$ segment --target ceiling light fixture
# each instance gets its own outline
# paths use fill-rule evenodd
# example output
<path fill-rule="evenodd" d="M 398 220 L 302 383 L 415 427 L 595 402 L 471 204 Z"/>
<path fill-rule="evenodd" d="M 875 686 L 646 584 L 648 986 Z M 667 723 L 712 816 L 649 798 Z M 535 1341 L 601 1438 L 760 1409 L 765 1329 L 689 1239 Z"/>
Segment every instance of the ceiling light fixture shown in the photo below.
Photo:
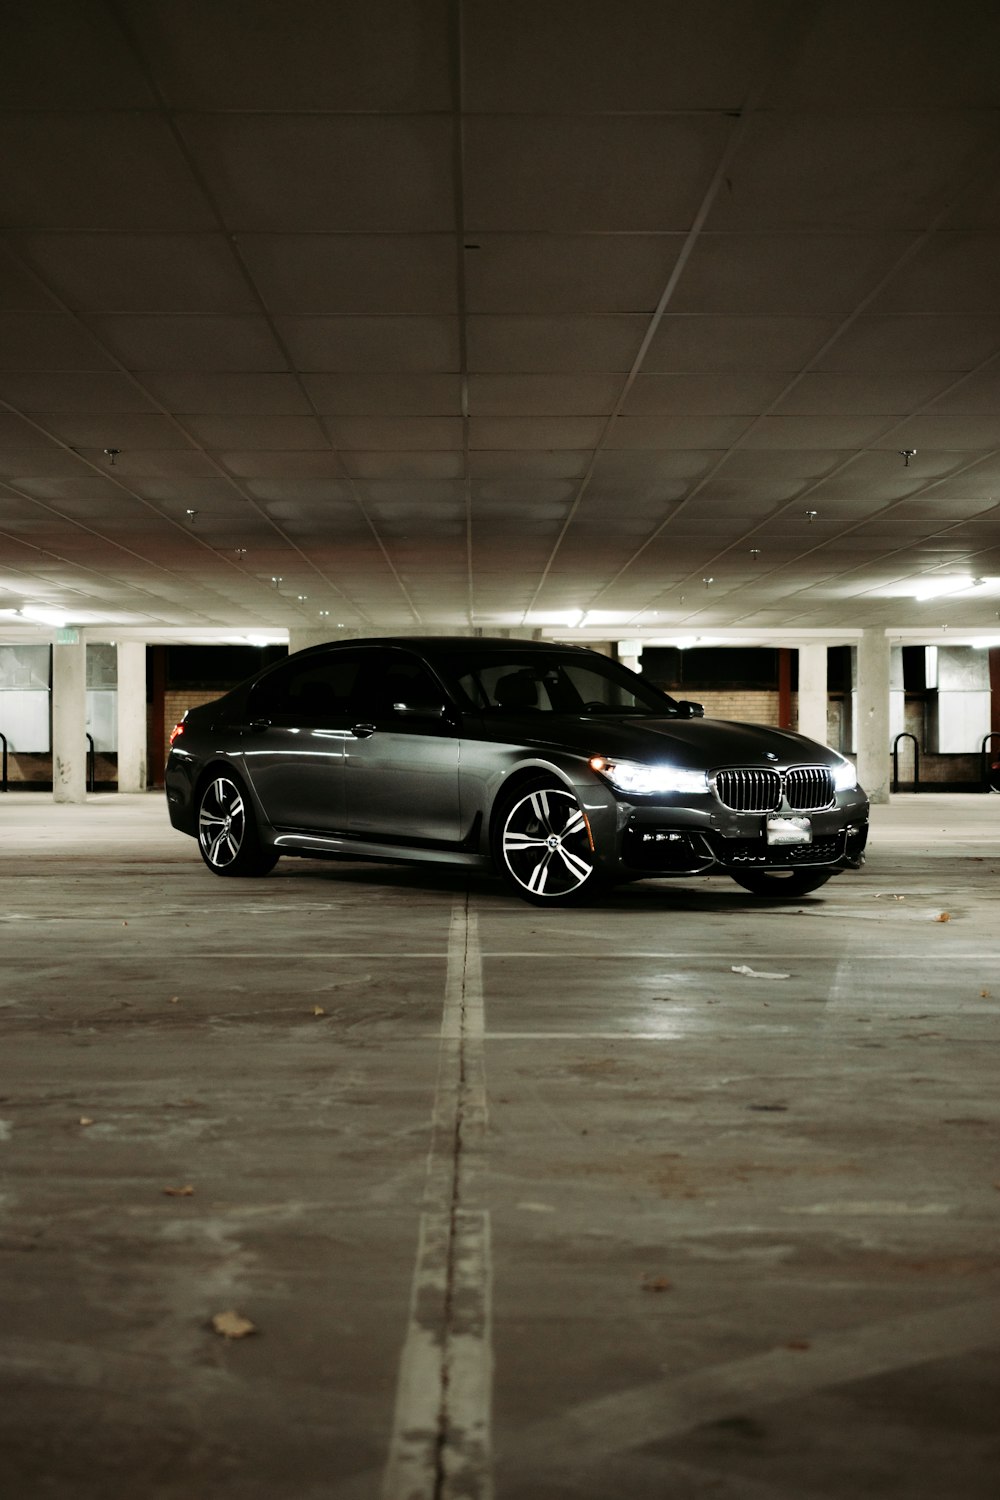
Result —
<path fill-rule="evenodd" d="M 904 457 L 904 467 L 908 467 L 910 458 L 915 457 L 918 451 L 914 449 L 905 449 L 903 450 L 897 450 L 900 456 Z"/>
<path fill-rule="evenodd" d="M 913 596 L 915 600 L 922 601 L 960 593 L 983 585 L 985 580 L 981 578 L 974 578 L 970 575 L 954 575 L 929 580 L 921 586 Z"/>
<path fill-rule="evenodd" d="M 103 450 L 104 454 L 109 458 L 110 466 L 115 466 L 117 459 L 120 455 L 122 450 L 115 447 L 108 447 Z"/>
<path fill-rule="evenodd" d="M 1 612 L 4 617 L 29 622 L 43 624 L 58 628 L 64 628 L 68 623 L 68 617 L 60 611 L 41 606 L 25 605 L 13 611 L 5 610 Z"/>

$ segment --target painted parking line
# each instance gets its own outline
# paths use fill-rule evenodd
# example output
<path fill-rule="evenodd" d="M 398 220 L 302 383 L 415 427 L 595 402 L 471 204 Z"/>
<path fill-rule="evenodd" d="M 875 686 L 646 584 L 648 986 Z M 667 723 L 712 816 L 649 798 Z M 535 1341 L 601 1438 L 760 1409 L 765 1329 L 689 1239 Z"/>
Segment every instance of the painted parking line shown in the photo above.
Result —
<path fill-rule="evenodd" d="M 492 1358 L 490 1222 L 488 1213 L 475 1202 L 486 1130 L 482 967 L 476 919 L 464 900 L 453 908 L 448 946 L 447 971 L 430 1144 L 407 1331 L 401 1355 L 389 1451 L 382 1487 L 383 1500 L 492 1500 L 491 1423 Z"/>
<path fill-rule="evenodd" d="M 995 1345 L 1000 1319 L 1000 1298 L 988 1298 L 870 1323 L 813 1339 L 807 1356 L 781 1348 L 703 1369 L 680 1379 L 658 1380 L 579 1404 L 520 1433 L 505 1480 L 512 1494 L 530 1493 L 517 1487 L 519 1478 L 529 1485 L 557 1465 L 562 1475 L 599 1468 L 601 1460 L 665 1441 L 738 1412 L 753 1412 L 789 1400 L 800 1400 L 812 1393 Z"/>

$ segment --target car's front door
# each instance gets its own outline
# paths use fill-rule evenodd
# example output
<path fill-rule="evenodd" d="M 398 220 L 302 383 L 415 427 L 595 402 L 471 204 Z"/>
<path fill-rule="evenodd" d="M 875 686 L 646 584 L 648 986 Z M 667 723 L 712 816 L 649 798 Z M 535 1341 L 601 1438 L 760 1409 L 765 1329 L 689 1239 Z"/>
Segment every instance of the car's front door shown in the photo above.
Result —
<path fill-rule="evenodd" d="M 386 648 L 372 651 L 375 659 L 359 681 L 354 725 L 344 744 L 348 825 L 352 835 L 385 841 L 457 843 L 462 837 L 459 801 L 459 740 L 454 716 L 438 681 L 419 658 L 404 649 Z"/>

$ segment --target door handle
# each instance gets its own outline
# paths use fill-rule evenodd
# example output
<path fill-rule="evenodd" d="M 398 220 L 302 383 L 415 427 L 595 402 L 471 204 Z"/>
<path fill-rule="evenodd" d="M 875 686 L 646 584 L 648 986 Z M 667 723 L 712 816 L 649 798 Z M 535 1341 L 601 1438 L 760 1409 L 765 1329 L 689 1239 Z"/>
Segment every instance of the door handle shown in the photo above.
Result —
<path fill-rule="evenodd" d="M 259 733 L 271 727 L 271 720 L 262 718 L 251 721 L 249 727 L 251 731 Z"/>
<path fill-rule="evenodd" d="M 370 723 L 360 723 L 353 726 L 351 731 L 356 738 L 367 738 L 372 736 L 375 732 L 376 726 Z"/>

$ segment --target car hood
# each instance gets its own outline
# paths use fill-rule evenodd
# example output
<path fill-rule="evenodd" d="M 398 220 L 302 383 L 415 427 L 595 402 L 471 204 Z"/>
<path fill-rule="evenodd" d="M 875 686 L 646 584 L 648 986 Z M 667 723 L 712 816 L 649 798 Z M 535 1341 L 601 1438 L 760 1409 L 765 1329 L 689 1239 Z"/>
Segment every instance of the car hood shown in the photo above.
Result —
<path fill-rule="evenodd" d="M 544 731 L 536 715 L 501 716 L 484 721 L 484 734 L 493 741 L 515 741 L 540 748 L 553 748 L 647 762 L 669 762 L 700 770 L 733 765 L 771 767 L 805 763 L 835 766 L 842 759 L 832 749 L 791 731 L 742 722 L 710 719 L 607 718 L 596 715 L 576 716 L 545 716 Z"/>

